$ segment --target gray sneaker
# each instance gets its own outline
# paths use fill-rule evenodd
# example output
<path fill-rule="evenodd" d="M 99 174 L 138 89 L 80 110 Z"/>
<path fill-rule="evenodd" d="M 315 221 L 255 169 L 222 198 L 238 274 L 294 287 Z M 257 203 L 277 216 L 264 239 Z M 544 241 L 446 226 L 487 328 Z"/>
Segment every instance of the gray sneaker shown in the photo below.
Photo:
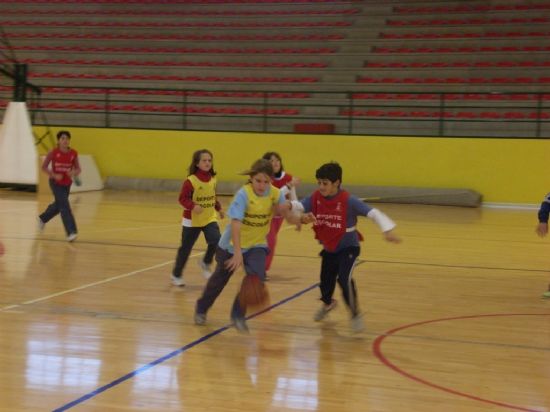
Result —
<path fill-rule="evenodd" d="M 195 313 L 194 316 L 194 321 L 195 325 L 205 325 L 206 323 L 207 318 L 206 317 L 206 313 Z"/>
<path fill-rule="evenodd" d="M 315 313 L 314 318 L 315 321 L 318 322 L 324 319 L 328 314 L 331 311 L 337 306 L 337 301 L 333 299 L 329 305 L 323 304 L 321 308 Z"/>
<path fill-rule="evenodd" d="M 37 219 L 37 227 L 39 232 L 42 232 L 44 229 L 46 224 L 39 216 Z"/>
<path fill-rule="evenodd" d="M 364 321 L 363 316 L 362 314 L 358 314 L 351 318 L 351 328 L 354 333 L 358 333 L 364 331 L 365 329 L 365 325 Z"/>
<path fill-rule="evenodd" d="M 185 286 L 185 283 L 182 277 L 177 277 L 173 275 L 171 275 L 171 281 L 172 285 L 176 286 L 181 287 Z"/>
<path fill-rule="evenodd" d="M 232 320 L 236 329 L 241 333 L 246 334 L 250 333 L 249 332 L 249 331 L 245 318 L 232 318 Z"/>
<path fill-rule="evenodd" d="M 203 258 L 201 258 L 198 260 L 198 264 L 201 270 L 202 275 L 205 279 L 209 279 L 211 277 L 212 273 L 211 266 L 210 264 L 206 264 L 203 260 Z"/>

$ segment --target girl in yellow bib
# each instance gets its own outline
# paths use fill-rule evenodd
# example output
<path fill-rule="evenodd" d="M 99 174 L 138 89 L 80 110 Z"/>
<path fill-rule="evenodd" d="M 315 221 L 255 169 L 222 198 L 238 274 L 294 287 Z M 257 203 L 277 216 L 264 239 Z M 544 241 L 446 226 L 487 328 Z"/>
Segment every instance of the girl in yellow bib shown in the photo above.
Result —
<path fill-rule="evenodd" d="M 203 232 L 207 243 L 207 249 L 205 254 L 199 261 L 199 265 L 205 278 L 210 277 L 211 273 L 210 269 L 216 248 L 220 238 L 220 231 L 216 211 L 223 220 L 223 213 L 216 197 L 216 173 L 213 167 L 213 155 L 208 149 L 197 150 L 193 155 L 188 177 L 183 183 L 179 198 L 179 202 L 184 208 L 182 223 L 181 245 L 178 250 L 174 267 L 172 273 L 172 283 L 176 286 L 185 286 L 182 273 L 191 251 L 201 232 Z"/>
<path fill-rule="evenodd" d="M 228 210 L 228 215 L 231 220 L 220 240 L 216 253 L 216 267 L 196 305 L 194 320 L 197 325 L 205 325 L 207 312 L 223 289 L 236 269 L 243 265 L 247 276 L 258 276 L 261 281 L 265 282 L 265 262 L 268 251 L 266 237 L 269 231 L 272 217 L 277 213 L 281 214 L 292 222 L 299 217 L 290 214 L 290 208 L 283 193 L 271 184 L 273 169 L 271 164 L 268 160 L 260 159 L 253 164 L 250 170 L 244 173 L 250 177 L 249 182 L 242 187 L 235 195 Z M 237 293 L 231 312 L 231 318 L 236 328 L 243 333 L 248 331 L 245 319 L 246 309 L 241 303 Z"/>

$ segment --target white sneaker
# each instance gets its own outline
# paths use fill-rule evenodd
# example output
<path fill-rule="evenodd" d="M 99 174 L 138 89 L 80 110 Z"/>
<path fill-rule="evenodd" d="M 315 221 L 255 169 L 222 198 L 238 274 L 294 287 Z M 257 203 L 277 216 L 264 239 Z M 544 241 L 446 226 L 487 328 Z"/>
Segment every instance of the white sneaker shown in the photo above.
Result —
<path fill-rule="evenodd" d="M 351 318 L 351 328 L 354 333 L 359 333 L 365 330 L 365 326 L 363 318 L 364 317 L 360 314 L 357 315 Z"/>
<path fill-rule="evenodd" d="M 249 331 L 245 318 L 232 318 L 233 323 L 235 327 L 240 333 L 247 334 L 249 333 Z"/>
<path fill-rule="evenodd" d="M 77 233 L 72 233 L 68 235 L 67 240 L 69 242 L 73 242 L 77 237 Z"/>
<path fill-rule="evenodd" d="M 211 265 L 204 262 L 202 258 L 201 257 L 198 261 L 198 264 L 201 269 L 203 277 L 206 279 L 208 279 L 210 278 L 212 274 Z"/>
<path fill-rule="evenodd" d="M 37 219 L 37 223 L 38 223 L 37 227 L 40 233 L 41 232 L 44 230 L 46 223 L 42 221 L 42 220 L 39 216 Z"/>
<path fill-rule="evenodd" d="M 177 277 L 173 275 L 171 275 L 171 279 L 172 285 L 176 286 L 181 287 L 185 286 L 185 283 L 182 277 Z"/>
<path fill-rule="evenodd" d="M 318 322 L 324 319 L 328 314 L 331 311 L 337 306 L 337 302 L 334 298 L 329 305 L 327 305 L 323 303 L 322 307 L 315 313 L 314 318 L 315 321 Z"/>
<path fill-rule="evenodd" d="M 205 313 L 195 313 L 194 316 L 194 323 L 197 325 L 202 326 L 200 325 L 205 325 L 207 320 L 206 315 Z"/>

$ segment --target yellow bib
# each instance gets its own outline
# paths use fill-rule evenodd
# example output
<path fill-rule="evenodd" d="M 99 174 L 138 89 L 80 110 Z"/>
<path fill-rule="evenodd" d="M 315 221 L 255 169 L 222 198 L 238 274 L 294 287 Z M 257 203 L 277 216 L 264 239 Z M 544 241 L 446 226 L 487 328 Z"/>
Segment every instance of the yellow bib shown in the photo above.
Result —
<path fill-rule="evenodd" d="M 251 184 L 244 185 L 244 189 L 247 195 L 248 202 L 241 228 L 241 248 L 249 248 L 257 245 L 266 244 L 266 237 L 269 231 L 271 221 L 273 214 L 273 206 L 278 204 L 280 193 L 279 189 L 271 185 L 267 196 L 259 196 L 255 194 Z"/>
<path fill-rule="evenodd" d="M 190 175 L 188 178 L 193 187 L 193 194 L 192 199 L 194 203 L 200 205 L 203 209 L 202 213 L 198 214 L 191 212 L 191 227 L 203 227 L 212 222 L 216 222 L 217 219 L 215 207 L 216 199 L 216 194 L 215 190 L 217 181 L 215 177 L 212 177 L 209 182 L 203 182 L 194 175 Z"/>

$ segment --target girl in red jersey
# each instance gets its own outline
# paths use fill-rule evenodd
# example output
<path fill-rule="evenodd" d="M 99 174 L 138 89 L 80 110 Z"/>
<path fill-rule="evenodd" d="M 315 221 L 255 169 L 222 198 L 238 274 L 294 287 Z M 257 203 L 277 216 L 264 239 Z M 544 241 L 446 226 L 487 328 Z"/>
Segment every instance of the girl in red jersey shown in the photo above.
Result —
<path fill-rule="evenodd" d="M 70 189 L 73 179 L 79 175 L 81 171 L 78 159 L 78 153 L 74 149 L 70 148 L 70 142 L 71 136 L 69 131 L 62 130 L 57 133 L 57 147 L 48 153 L 42 165 L 42 171 L 49 175 L 49 184 L 55 199 L 39 217 L 39 229 L 43 230 L 45 224 L 58 214 L 61 214 L 62 221 L 67 235 L 67 239 L 70 243 L 75 240 L 77 236 L 77 229 L 74 217 L 68 200 Z"/>
<path fill-rule="evenodd" d="M 221 218 L 225 217 L 216 196 L 216 173 L 213 167 L 213 155 L 209 150 L 203 149 L 195 152 L 192 157 L 192 161 L 189 167 L 189 175 L 183 184 L 179 197 L 179 202 L 184 208 L 182 223 L 181 245 L 178 250 L 171 278 L 174 286 L 185 286 L 182 273 L 192 249 L 201 232 L 203 232 L 207 243 L 207 249 L 205 254 L 199 261 L 199 265 L 205 278 L 209 278 L 211 274 L 211 266 L 216 248 L 221 235 L 220 234 L 216 212 L 219 212 Z"/>
<path fill-rule="evenodd" d="M 269 160 L 273 168 L 272 185 L 281 190 L 281 191 L 288 200 L 297 200 L 295 188 L 299 183 L 299 179 L 285 172 L 281 156 L 276 152 L 268 152 L 263 155 L 262 159 Z M 267 243 L 269 252 L 266 258 L 266 272 L 269 271 L 274 256 L 278 233 L 284 220 L 281 215 L 274 215 L 271 221 L 270 231 L 267 236 Z M 268 278 L 266 275 L 266 281 Z"/>

